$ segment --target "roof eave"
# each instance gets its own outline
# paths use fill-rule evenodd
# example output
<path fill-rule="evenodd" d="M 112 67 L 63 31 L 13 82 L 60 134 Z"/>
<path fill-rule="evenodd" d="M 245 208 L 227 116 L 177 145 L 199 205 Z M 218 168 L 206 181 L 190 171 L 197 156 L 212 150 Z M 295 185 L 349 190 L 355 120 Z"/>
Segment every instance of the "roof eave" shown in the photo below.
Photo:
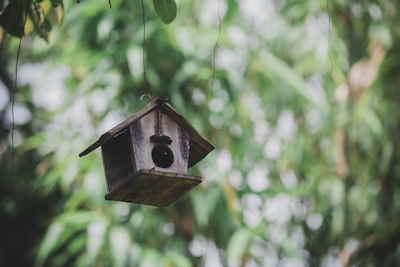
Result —
<path fill-rule="evenodd" d="M 123 121 L 108 131 L 101 135 L 99 139 L 90 145 L 83 151 L 79 154 L 79 157 L 83 157 L 104 144 L 120 132 L 123 131 L 126 126 L 132 123 L 141 118 L 153 110 L 162 103 L 166 101 L 168 101 L 164 98 L 158 98 L 157 96 L 157 98 L 148 103 L 145 107 L 127 119 Z"/>
<path fill-rule="evenodd" d="M 122 122 L 110 130 L 100 136 L 100 138 L 89 146 L 82 152 L 78 156 L 83 157 L 104 144 L 126 128 L 130 124 L 141 118 L 158 107 L 176 122 L 186 128 L 190 137 L 189 168 L 193 166 L 198 162 L 208 155 L 211 151 L 215 149 L 214 145 L 204 138 L 200 134 L 190 123 L 190 122 L 173 107 L 168 103 L 166 98 L 156 98 L 135 114 Z"/>

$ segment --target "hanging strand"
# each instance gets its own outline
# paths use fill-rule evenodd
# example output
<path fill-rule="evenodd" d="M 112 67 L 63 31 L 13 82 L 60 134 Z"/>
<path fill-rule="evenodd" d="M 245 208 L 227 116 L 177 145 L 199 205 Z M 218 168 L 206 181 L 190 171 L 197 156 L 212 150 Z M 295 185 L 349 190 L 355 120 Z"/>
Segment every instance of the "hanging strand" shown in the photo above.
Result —
<path fill-rule="evenodd" d="M 331 30 L 332 26 L 330 10 L 330 5 L 329 0 L 327 0 L 326 5 L 328 16 L 328 55 L 331 65 L 331 74 L 332 72 L 333 64 L 333 60 L 331 52 Z"/>
<path fill-rule="evenodd" d="M 17 88 L 18 72 L 18 66 L 21 49 L 21 45 L 24 33 L 24 31 L 27 19 L 29 5 L 31 0 L 27 0 L 26 3 L 26 7 L 23 24 L 23 32 L 19 42 L 16 59 L 15 68 L 15 73 L 14 82 L 11 94 L 11 148 L 11 179 L 13 179 L 15 174 L 15 162 L 14 164 L 15 158 L 14 135 L 15 127 L 14 109 L 15 103 L 15 97 Z M 5 197 L 4 197 L 0 205 L 2 205 L 4 201 Z M 6 193 L 8 193 L 8 189 Z M 5 193 L 4 196 L 6 195 Z"/>
<path fill-rule="evenodd" d="M 213 85 L 215 80 L 216 72 L 216 54 L 218 49 L 219 43 L 221 37 L 222 27 L 222 19 L 220 13 L 220 0 L 218 0 L 217 5 L 218 23 L 218 35 L 217 40 L 214 47 L 213 51 L 212 66 L 213 72 L 210 87 L 210 92 L 212 95 Z"/>
<path fill-rule="evenodd" d="M 12 153 L 11 166 L 11 170 L 12 178 L 14 175 L 14 159 L 15 157 L 14 138 L 15 122 L 14 113 L 15 97 L 17 88 L 18 72 L 18 66 L 21 49 L 21 46 L 24 33 L 25 26 L 27 18 L 28 10 L 30 2 L 31 1 L 27 0 L 26 3 L 26 7 L 23 25 L 23 33 L 19 41 L 18 49 L 17 54 L 15 66 L 15 73 L 14 86 L 12 94 L 12 103 L 11 110 L 12 120 L 11 137 Z"/>
<path fill-rule="evenodd" d="M 327 89 L 331 90 L 331 94 L 332 93 L 334 85 L 334 74 L 333 76 L 334 68 L 334 60 L 332 54 L 332 24 L 331 9 L 330 0 L 327 0 L 326 5 L 328 16 L 328 57 L 330 65 L 329 67 L 329 71 L 331 78 L 329 84 L 329 88 Z"/>
<path fill-rule="evenodd" d="M 152 99 L 152 90 L 148 88 L 147 78 L 146 73 L 146 28 L 145 13 L 144 0 L 141 0 L 142 8 L 142 13 L 143 33 L 143 43 L 142 51 L 143 55 L 142 59 L 143 67 L 143 79 L 144 87 L 143 91 L 144 91 L 143 95 L 140 97 L 140 101 L 142 101 L 144 97 L 146 97 L 150 98 L 151 101 Z"/>
<path fill-rule="evenodd" d="M 112 5 L 111 0 L 108 0 L 110 10 L 112 7 Z"/>

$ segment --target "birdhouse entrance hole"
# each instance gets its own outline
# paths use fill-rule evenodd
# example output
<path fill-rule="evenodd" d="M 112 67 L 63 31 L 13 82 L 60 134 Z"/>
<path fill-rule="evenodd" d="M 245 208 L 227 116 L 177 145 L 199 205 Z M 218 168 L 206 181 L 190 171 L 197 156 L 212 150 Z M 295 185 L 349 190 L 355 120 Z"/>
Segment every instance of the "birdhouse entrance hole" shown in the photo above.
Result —
<path fill-rule="evenodd" d="M 156 166 L 163 168 L 169 168 L 172 164 L 174 160 L 173 152 L 172 152 L 170 148 L 164 145 L 157 145 L 153 148 L 152 153 L 152 159 Z"/>

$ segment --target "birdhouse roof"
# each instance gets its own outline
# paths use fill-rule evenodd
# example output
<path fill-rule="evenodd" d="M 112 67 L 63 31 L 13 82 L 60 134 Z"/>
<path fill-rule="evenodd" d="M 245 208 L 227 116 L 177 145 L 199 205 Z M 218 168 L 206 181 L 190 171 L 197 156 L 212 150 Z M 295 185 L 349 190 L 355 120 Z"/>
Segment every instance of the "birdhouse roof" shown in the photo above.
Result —
<path fill-rule="evenodd" d="M 210 152 L 215 148 L 211 143 L 201 136 L 193 126 L 173 107 L 169 104 L 167 98 L 158 98 L 153 100 L 137 113 L 122 122 L 100 136 L 99 139 L 92 144 L 79 154 L 80 157 L 84 156 L 88 154 L 100 146 L 101 146 L 120 133 L 126 129 L 129 125 L 138 120 L 147 114 L 156 109 L 160 109 L 177 123 L 183 127 L 188 131 L 189 137 L 190 146 L 188 167 L 191 167 L 201 160 Z"/>

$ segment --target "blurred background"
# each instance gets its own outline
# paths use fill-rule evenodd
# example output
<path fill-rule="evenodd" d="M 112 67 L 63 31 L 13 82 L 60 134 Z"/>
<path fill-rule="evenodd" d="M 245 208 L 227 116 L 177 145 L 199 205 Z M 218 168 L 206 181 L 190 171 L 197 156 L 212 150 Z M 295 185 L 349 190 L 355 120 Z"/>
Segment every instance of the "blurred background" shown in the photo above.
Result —
<path fill-rule="evenodd" d="M 106 1 L 82 0 L 79 4 L 72 0 L 56 1 L 35 1 L 42 23 L 36 24 L 29 13 L 18 66 L 18 81 L 15 102 L 15 172 L 12 176 L 11 120 L 11 104 L 18 40 L 2 31 L 0 62 L 0 266 L 371 266 L 400 266 L 400 2 L 396 0 L 307 0 L 220 0 L 220 15 L 223 19 L 221 36 L 215 59 L 216 66 L 215 81 L 211 90 L 213 51 L 218 35 L 218 0 L 178 0 L 178 18 L 167 26 L 155 14 L 152 1 L 145 0 L 147 48 L 147 76 L 154 96 L 165 96 L 217 148 L 207 158 L 190 170 L 190 174 L 201 174 L 205 182 L 165 209 L 104 200 L 106 188 L 100 150 L 81 159 L 77 155 L 101 134 L 142 108 L 147 102 L 138 100 L 143 93 L 142 58 L 143 25 L 140 1 L 112 0 L 112 10 Z M 9 2 L 0 5 L 1 14 Z"/>

